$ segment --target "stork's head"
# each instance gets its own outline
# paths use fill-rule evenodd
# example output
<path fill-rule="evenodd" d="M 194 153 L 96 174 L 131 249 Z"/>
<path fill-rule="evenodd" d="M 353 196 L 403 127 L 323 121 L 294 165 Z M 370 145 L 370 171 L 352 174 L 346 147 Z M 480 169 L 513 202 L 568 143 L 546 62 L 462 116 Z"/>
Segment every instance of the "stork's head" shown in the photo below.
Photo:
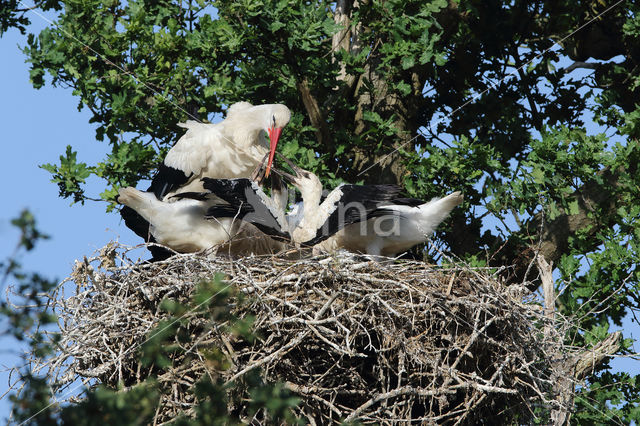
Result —
<path fill-rule="evenodd" d="M 294 172 L 295 176 L 282 171 L 277 172 L 286 180 L 296 187 L 301 193 L 303 199 L 308 199 L 317 198 L 318 202 L 319 202 L 322 192 L 322 184 L 318 176 L 313 173 L 303 169 L 297 166 L 285 157 L 281 155 L 281 157 L 291 168 Z"/>
<path fill-rule="evenodd" d="M 268 177 L 270 172 L 278 141 L 280 137 L 282 130 L 289 122 L 291 115 L 290 110 L 285 105 L 279 104 L 271 104 L 267 110 L 267 117 L 268 121 L 266 124 L 265 128 L 268 134 L 270 142 L 270 151 L 265 176 Z"/>

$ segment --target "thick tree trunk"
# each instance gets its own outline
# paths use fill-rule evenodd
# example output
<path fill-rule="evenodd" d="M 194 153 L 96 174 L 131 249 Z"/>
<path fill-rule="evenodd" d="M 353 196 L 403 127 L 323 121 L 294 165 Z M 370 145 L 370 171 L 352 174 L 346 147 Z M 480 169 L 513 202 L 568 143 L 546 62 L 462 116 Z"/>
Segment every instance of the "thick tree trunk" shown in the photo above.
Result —
<path fill-rule="evenodd" d="M 401 184 L 408 171 L 399 151 L 403 149 L 411 151 L 414 145 L 413 140 L 417 134 L 418 127 L 416 117 L 419 106 L 423 99 L 422 90 L 424 83 L 416 72 L 408 72 L 404 77 L 405 81 L 410 80 L 412 88 L 412 94 L 405 96 L 401 96 L 389 89 L 388 83 L 384 76 L 377 71 L 379 66 L 377 58 L 371 57 L 355 88 L 355 102 L 357 106 L 355 117 L 355 134 L 359 136 L 364 134 L 372 124 L 364 119 L 364 111 L 375 111 L 384 119 L 395 117 L 393 124 L 395 131 L 394 135 L 386 137 L 381 146 L 383 147 L 379 152 L 373 147 L 378 145 L 380 141 L 374 140 L 370 141 L 372 147 L 364 146 L 355 147 L 354 152 L 350 178 L 355 179 L 364 179 L 368 183 L 390 183 Z M 365 80 L 374 90 L 365 89 Z"/>
<path fill-rule="evenodd" d="M 334 22 L 337 24 L 342 26 L 343 28 L 333 35 L 332 42 L 332 46 L 333 60 L 336 61 L 335 53 L 342 49 L 350 51 L 351 30 L 350 27 L 350 17 L 352 2 L 352 0 L 337 0 L 334 13 Z M 340 63 L 340 72 L 337 80 L 345 80 L 347 76 L 346 71 L 346 67 L 344 63 Z"/>
<path fill-rule="evenodd" d="M 330 152 L 334 147 L 334 142 L 329 129 L 324 115 L 317 101 L 310 91 L 308 80 L 305 76 L 301 81 L 297 82 L 297 87 L 308 115 L 312 124 L 315 128 L 316 139 L 320 145 L 326 148 L 326 150 Z"/>

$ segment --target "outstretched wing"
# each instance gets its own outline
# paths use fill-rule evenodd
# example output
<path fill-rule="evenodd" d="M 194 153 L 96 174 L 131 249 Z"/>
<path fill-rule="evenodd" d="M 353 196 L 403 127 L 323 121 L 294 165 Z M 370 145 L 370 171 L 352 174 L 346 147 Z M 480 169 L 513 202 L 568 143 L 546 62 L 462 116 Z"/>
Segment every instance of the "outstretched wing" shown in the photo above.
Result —
<path fill-rule="evenodd" d="M 230 204 L 228 205 L 216 205 L 209 208 L 206 214 L 207 217 L 214 218 L 228 217 L 241 219 L 254 225 L 267 235 L 281 239 L 290 240 L 287 223 L 284 216 L 284 211 L 280 211 L 274 206 L 272 201 L 255 182 L 245 178 L 235 179 L 222 179 L 202 178 L 203 187 Z"/>
<path fill-rule="evenodd" d="M 393 210 L 381 208 L 383 204 L 388 204 L 397 197 L 400 191 L 399 187 L 395 185 L 355 185 L 345 184 L 339 186 L 331 192 L 320 206 L 320 210 L 326 212 L 327 217 L 323 224 L 319 227 L 314 238 L 303 243 L 304 246 L 312 246 L 325 240 L 346 226 L 376 217 L 396 214 Z"/>

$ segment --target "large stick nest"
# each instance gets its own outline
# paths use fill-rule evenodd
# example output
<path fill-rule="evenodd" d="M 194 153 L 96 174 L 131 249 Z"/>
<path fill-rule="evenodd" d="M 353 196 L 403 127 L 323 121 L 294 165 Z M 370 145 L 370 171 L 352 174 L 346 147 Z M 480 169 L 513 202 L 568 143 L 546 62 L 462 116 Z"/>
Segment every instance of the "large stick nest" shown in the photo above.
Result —
<path fill-rule="evenodd" d="M 251 343 L 234 338 L 224 327 L 204 327 L 201 318 L 185 322 L 193 337 L 187 342 L 177 342 L 185 349 L 172 360 L 174 368 L 156 378 L 164 391 L 155 421 L 162 424 L 180 414 L 193 415 L 193 384 L 212 369 L 204 354 L 208 348 L 220 348 L 231 362 L 230 368 L 221 372 L 225 380 L 239 380 L 250 371 L 258 371 L 267 381 L 280 382 L 302 399 L 295 413 L 318 425 L 348 420 L 389 423 L 409 420 L 449 424 L 497 424 L 512 420 L 525 424 L 533 415 L 534 407 L 548 406 L 552 361 L 566 354 L 559 330 L 553 329 L 531 296 L 524 297 L 524 287 L 504 287 L 489 270 L 461 266 L 444 268 L 413 261 L 377 262 L 361 256 L 341 254 L 291 260 L 275 257 L 250 257 L 237 260 L 199 255 L 179 255 L 162 262 L 150 264 L 130 262 L 123 247 L 107 246 L 97 257 L 78 262 L 71 277 L 52 296 L 61 332 L 60 353 L 44 365 L 57 386 L 68 385 L 79 379 L 91 384 L 100 383 L 115 387 L 122 382 L 128 387 L 144 380 L 152 371 L 140 366 L 138 349 L 152 329 L 168 314 L 158 307 L 165 297 L 186 303 L 196 283 L 222 272 L 228 282 L 244 295 L 245 303 L 231 303 L 233 314 L 238 317 L 255 316 L 256 340 Z M 229 408 L 246 416 L 241 406 Z M 74 295 L 64 295 L 73 287 Z"/>

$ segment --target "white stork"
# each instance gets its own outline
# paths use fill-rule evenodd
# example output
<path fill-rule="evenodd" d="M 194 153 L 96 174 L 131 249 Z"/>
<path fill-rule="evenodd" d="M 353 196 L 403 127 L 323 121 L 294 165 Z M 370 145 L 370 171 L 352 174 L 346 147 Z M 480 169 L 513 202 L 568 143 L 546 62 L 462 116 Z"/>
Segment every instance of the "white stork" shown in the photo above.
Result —
<path fill-rule="evenodd" d="M 171 202 L 158 200 L 153 193 L 140 191 L 131 187 L 120 189 L 118 198 L 119 202 L 129 207 L 139 214 L 148 224 L 149 232 L 156 242 L 165 245 L 178 252 L 186 253 L 200 251 L 223 243 L 229 240 L 237 231 L 240 221 L 236 221 L 232 218 L 206 219 L 207 211 L 219 204 L 221 200 L 204 193 L 183 193 L 176 195 L 176 199 Z"/>
<path fill-rule="evenodd" d="M 214 124 L 200 123 L 191 120 L 179 125 L 188 130 L 170 150 L 152 182 L 151 189 L 160 200 L 180 192 L 202 191 L 201 181 L 202 177 L 219 178 L 235 178 L 248 177 L 268 152 L 267 177 L 271 167 L 277 144 L 284 126 L 288 124 L 291 115 L 288 108 L 281 104 L 270 104 L 254 106 L 246 102 L 239 102 L 230 106 L 225 120 Z M 264 135 L 268 132 L 268 140 Z"/>
<path fill-rule="evenodd" d="M 453 209 L 463 201 L 463 195 L 457 191 L 442 198 L 436 198 L 428 202 L 410 199 L 398 199 L 389 204 L 382 205 L 380 208 L 392 213 L 380 215 L 374 219 L 368 220 L 365 227 L 354 225 L 346 227 L 329 239 L 320 244 L 320 248 L 330 252 L 342 248 L 349 251 L 378 256 L 394 257 L 406 251 L 419 244 L 425 243 L 438 226 L 450 213 Z"/>
<path fill-rule="evenodd" d="M 286 197 L 286 188 L 277 176 L 272 176 L 272 198 L 267 197 L 258 184 L 249 179 L 219 180 L 204 178 L 214 183 L 216 192 L 223 194 L 230 204 L 211 191 L 195 192 L 181 192 L 172 196 L 167 201 L 158 200 L 153 193 L 140 191 L 134 188 L 124 188 L 119 191 L 119 201 L 137 212 L 149 225 L 149 231 L 154 240 L 178 252 L 194 252 L 216 247 L 218 252 L 234 255 L 265 254 L 280 251 L 284 246 L 283 241 L 290 240 L 284 216 L 284 205 Z M 238 202 L 234 195 L 234 190 L 249 193 L 249 199 Z M 255 225 L 241 220 L 239 216 L 248 215 L 253 218 Z M 275 216 L 270 213 L 276 212 Z"/>
<path fill-rule="evenodd" d="M 248 177 L 264 156 L 268 155 L 267 175 L 272 163 L 277 144 L 283 128 L 290 120 L 290 111 L 285 105 L 271 104 L 254 106 L 246 102 L 240 102 L 230 106 L 225 120 L 215 124 L 207 124 L 190 121 L 180 125 L 188 130 L 169 151 L 147 191 L 153 193 L 158 200 L 170 202 L 174 201 L 173 196 L 180 193 L 202 191 L 201 177 L 223 178 Z M 153 241 L 148 221 L 131 206 L 127 205 L 120 210 L 126 225 L 146 241 Z M 167 252 L 158 248 L 152 248 L 153 257 L 158 259 L 169 256 Z M 264 135 L 268 132 L 268 140 Z"/>
<path fill-rule="evenodd" d="M 361 213 L 366 211 L 366 222 L 349 224 L 348 217 L 342 220 L 348 225 L 324 235 L 330 235 L 324 239 L 320 233 L 313 238 L 308 239 L 317 227 L 317 222 L 322 222 L 327 215 L 325 205 L 334 203 L 329 198 L 342 197 L 341 203 L 349 202 L 344 195 L 335 192 L 348 185 L 341 186 L 328 195 L 324 202 L 320 204 L 322 185 L 317 176 L 310 172 L 301 169 L 285 159 L 297 176 L 293 176 L 283 173 L 300 190 L 303 201 L 301 219 L 292 234 L 294 240 L 304 241 L 326 251 L 341 249 L 378 256 L 393 256 L 408 250 L 418 244 L 424 243 L 437 227 L 449 214 L 453 208 L 462 202 L 463 196 L 458 190 L 441 199 L 435 199 L 426 203 L 420 200 L 404 198 L 395 198 L 398 192 L 389 192 L 390 197 L 375 203 L 373 209 L 364 204 L 360 209 Z M 386 185 L 372 185 L 358 186 L 350 185 L 362 194 L 372 190 L 376 191 Z M 357 204 L 360 200 L 371 199 L 372 195 L 360 196 L 352 201 Z"/>

